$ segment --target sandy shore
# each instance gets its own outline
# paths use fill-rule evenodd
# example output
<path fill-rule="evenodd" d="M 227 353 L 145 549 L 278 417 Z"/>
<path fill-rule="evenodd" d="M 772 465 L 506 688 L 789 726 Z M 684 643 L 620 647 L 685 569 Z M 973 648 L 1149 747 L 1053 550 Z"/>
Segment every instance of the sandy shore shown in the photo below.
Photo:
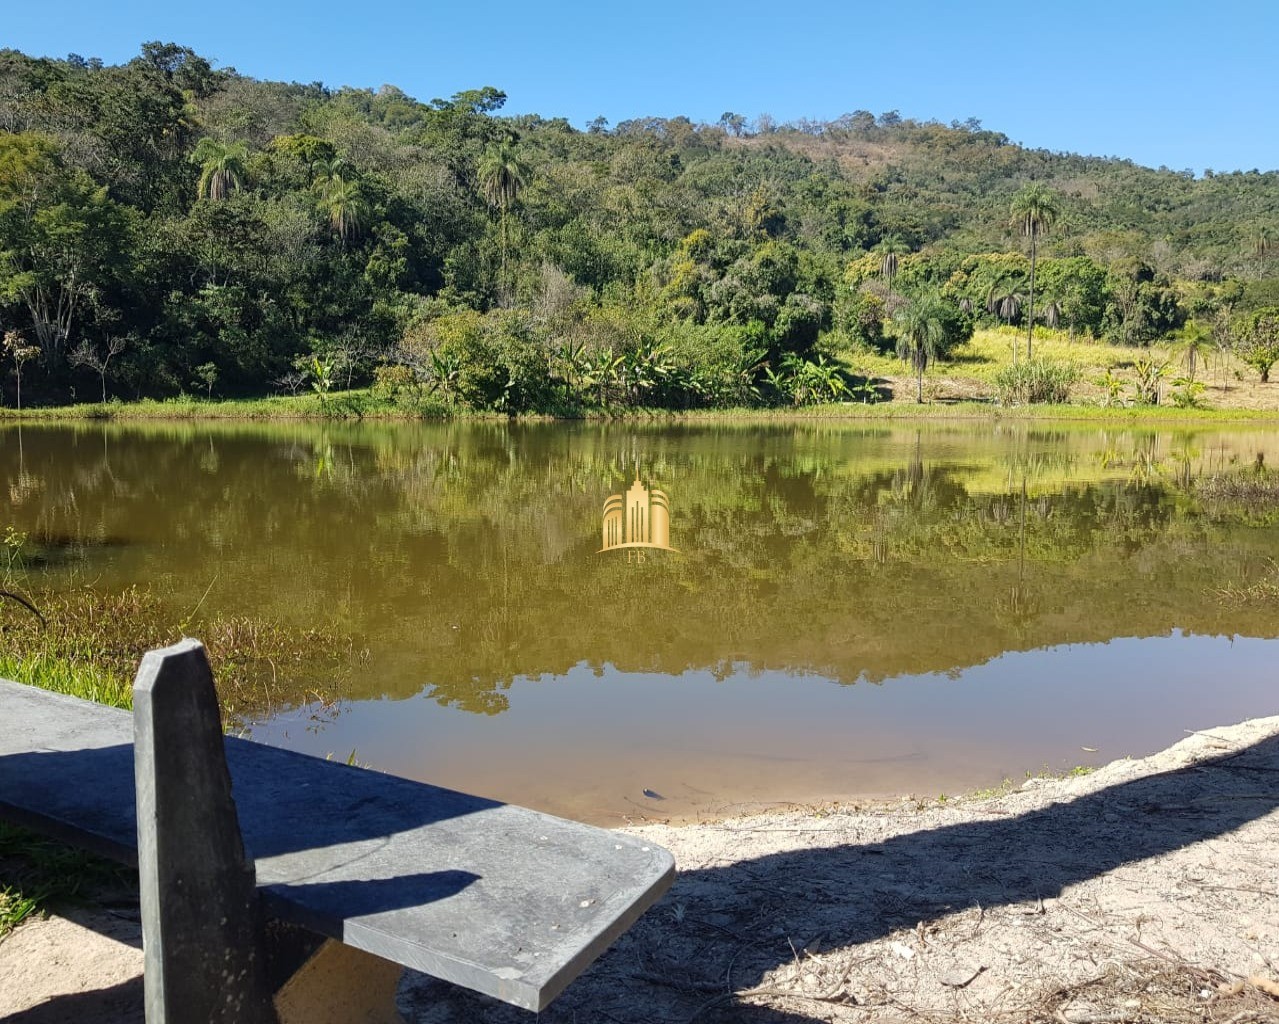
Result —
<path fill-rule="evenodd" d="M 1201 1021 L 1235 1024 L 1279 1023 L 1279 716 L 1199 732 L 1147 759 L 1117 761 L 1085 777 L 1028 781 L 1020 790 L 984 798 L 786 811 L 705 824 L 627 829 L 671 848 L 681 867 L 673 891 L 538 1019 L 550 1024 L 865 1021 L 992 1021 L 1082 1024 Z M 141 1020 L 137 918 L 125 909 L 30 921 L 0 943 L 0 1019 L 27 1024 L 92 1020 L 116 1024 Z M 529 1015 L 420 976 L 409 976 L 401 990 L 402 1010 L 420 1024 L 530 1021 Z"/>

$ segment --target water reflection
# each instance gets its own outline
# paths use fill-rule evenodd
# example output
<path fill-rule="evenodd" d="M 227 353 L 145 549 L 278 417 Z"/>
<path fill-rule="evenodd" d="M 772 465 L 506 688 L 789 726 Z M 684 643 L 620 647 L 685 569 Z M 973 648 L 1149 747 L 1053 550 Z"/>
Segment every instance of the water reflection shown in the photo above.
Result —
<path fill-rule="evenodd" d="M 662 427 L 477 424 L 432 426 L 346 425 L 81 427 L 0 430 L 0 483 L 10 498 L 5 518 L 43 542 L 52 578 L 93 577 L 112 587 L 147 581 L 176 609 L 202 608 L 343 628 L 370 651 L 345 714 L 317 738 L 281 723 L 265 734 L 346 753 L 412 774 L 427 771 L 421 746 L 366 729 L 384 698 L 407 698 L 433 743 L 481 713 L 568 743 L 514 696 L 517 689 L 550 706 L 568 689 L 579 703 L 579 751 L 598 741 L 614 757 L 631 743 L 652 753 L 658 726 L 615 702 L 620 692 L 646 693 L 666 721 L 692 715 L 707 750 L 757 679 L 785 694 L 759 729 L 737 726 L 735 775 L 745 777 L 767 730 L 822 733 L 827 685 L 893 681 L 894 693 L 928 678 L 963 678 L 1016 652 L 1047 652 L 1059 687 L 1069 687 L 1080 646 L 1128 638 L 1204 636 L 1274 638 L 1279 630 L 1272 604 L 1222 600 L 1221 590 L 1245 587 L 1265 575 L 1279 552 L 1274 464 L 1279 435 L 1272 430 L 1174 432 L 1008 425 Z M 614 553 L 599 554 L 604 503 L 637 476 L 637 462 L 650 493 L 646 544 L 677 537 L 681 556 L 652 558 L 640 574 Z M 1211 695 L 1200 681 L 1205 726 L 1218 717 L 1212 701 L 1239 675 L 1227 644 Z M 508 770 L 518 743 L 495 729 L 476 755 Z M 708 681 L 719 711 L 698 720 L 690 705 L 691 679 Z M 925 703 L 912 709 L 920 735 L 944 733 L 944 713 Z M 1011 698 L 990 691 L 980 713 L 1002 723 Z M 669 536 L 662 539 L 652 496 L 669 492 Z M 630 500 L 622 494 L 623 542 Z M 863 710 L 869 697 L 840 697 Z"/>

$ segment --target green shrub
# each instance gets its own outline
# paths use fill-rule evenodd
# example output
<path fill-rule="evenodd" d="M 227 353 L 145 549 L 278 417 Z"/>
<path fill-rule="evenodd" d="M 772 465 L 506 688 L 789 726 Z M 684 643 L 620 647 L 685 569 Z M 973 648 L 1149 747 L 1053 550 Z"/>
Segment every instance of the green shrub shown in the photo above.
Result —
<path fill-rule="evenodd" d="M 1233 322 L 1233 331 L 1235 352 L 1239 359 L 1259 372 L 1262 383 L 1268 383 L 1271 369 L 1279 359 L 1279 306 L 1266 306 L 1238 318 Z"/>
<path fill-rule="evenodd" d="M 372 389 L 374 396 L 383 399 L 394 399 L 402 391 L 415 389 L 417 382 L 415 376 L 410 368 L 402 364 L 383 364 L 376 367 L 374 372 L 375 380 Z"/>
<path fill-rule="evenodd" d="M 667 382 L 664 399 L 674 407 L 727 407 L 759 404 L 760 396 L 757 381 L 767 353 L 766 329 L 758 322 L 746 325 L 696 324 L 685 321 L 677 321 L 661 329 L 660 336 L 670 356 L 674 371 Z"/>
<path fill-rule="evenodd" d="M 884 300 L 877 295 L 866 291 L 842 292 L 836 303 L 834 314 L 836 329 L 840 331 L 850 346 L 863 346 L 875 350 L 882 350 L 888 347 L 884 337 L 884 323 L 886 316 Z"/>
<path fill-rule="evenodd" d="M 1204 408 L 1203 397 L 1206 391 L 1206 386 L 1203 382 L 1194 380 L 1188 377 L 1180 377 L 1171 381 L 1173 389 L 1170 393 L 1171 400 L 1177 408 Z"/>
<path fill-rule="evenodd" d="M 514 413 L 545 409 L 550 406 L 552 388 L 547 350 L 524 314 L 507 311 L 494 311 L 486 315 L 467 310 L 440 316 L 423 330 L 417 344 L 425 353 L 433 384 L 448 397 L 454 392 L 471 408 Z"/>
<path fill-rule="evenodd" d="M 1037 359 L 1004 367 L 994 379 L 1000 404 L 1005 405 L 1040 404 L 1065 404 L 1069 399 L 1071 389 L 1077 379 L 1077 371 L 1074 367 L 1042 359 Z"/>

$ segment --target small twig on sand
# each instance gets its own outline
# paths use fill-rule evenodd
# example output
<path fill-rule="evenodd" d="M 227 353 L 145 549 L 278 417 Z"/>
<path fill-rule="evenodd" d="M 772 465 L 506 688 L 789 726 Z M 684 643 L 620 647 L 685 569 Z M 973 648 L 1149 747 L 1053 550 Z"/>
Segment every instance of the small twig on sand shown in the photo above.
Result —
<path fill-rule="evenodd" d="M 1221 1024 L 1262 1024 L 1269 1024 L 1277 1019 L 1269 1016 L 1262 1016 L 1252 1009 L 1247 1009 L 1233 1015 Z"/>
<path fill-rule="evenodd" d="M 984 972 L 987 968 L 983 965 L 976 968 L 969 976 L 956 980 L 946 977 L 939 978 L 941 984 L 954 988 L 960 989 L 965 988 Z"/>
<path fill-rule="evenodd" d="M 1069 1017 L 1060 1009 L 1056 1009 L 1053 1013 L 1054 1018 L 1062 1024 L 1121 1024 L 1134 1019 L 1131 1015 L 1123 1013 L 1087 1014 Z"/>
<path fill-rule="evenodd" d="M 868 961 L 864 959 L 849 962 L 835 983 L 822 992 L 816 993 L 804 993 L 769 987 L 759 987 L 737 991 L 726 992 L 709 1000 L 698 1007 L 684 1024 L 691 1024 L 705 1012 L 729 1000 L 767 997 L 805 1000 L 820 1002 L 844 1004 L 857 1001 L 842 991 L 854 967 Z"/>
<path fill-rule="evenodd" d="M 1156 949 L 1137 939 L 1129 937 L 1127 941 L 1138 948 L 1151 955 L 1161 959 L 1176 967 L 1186 971 L 1202 982 L 1214 985 L 1220 984 L 1226 980 L 1223 973 L 1214 969 L 1204 969 L 1191 963 L 1178 953 L 1169 953 Z"/>
<path fill-rule="evenodd" d="M 726 992 L 714 997 L 700 1005 L 686 1020 L 685 1024 L 692 1024 L 707 1011 L 723 1003 L 736 998 L 736 993 L 730 992 Z"/>
<path fill-rule="evenodd" d="M 741 998 L 768 997 L 796 999 L 821 1002 L 844 1003 L 849 1002 L 849 997 L 841 993 L 843 982 L 842 977 L 837 986 L 823 993 L 802 993 L 773 988 L 755 988 L 734 994 Z"/>
<path fill-rule="evenodd" d="M 1279 892 L 1277 892 L 1244 886 L 1215 885 L 1196 883 L 1191 883 L 1204 890 L 1225 891 L 1235 891 L 1246 892 L 1278 898 L 1279 898 Z"/>
<path fill-rule="evenodd" d="M 733 950 L 725 969 L 725 978 L 724 985 L 726 990 L 731 993 L 733 991 L 732 972 L 737 958 L 741 951 L 745 947 L 739 946 Z"/>
<path fill-rule="evenodd" d="M 1202 982 L 1215 985 L 1225 980 L 1225 975 L 1214 969 L 1205 969 L 1192 964 L 1179 953 L 1160 950 L 1150 946 L 1139 939 L 1127 936 L 1126 941 L 1150 955 L 1190 974 Z M 1059 901 L 1060 906 L 1091 925 L 1097 930 L 1104 931 L 1104 925 L 1088 915 Z"/>
<path fill-rule="evenodd" d="M 668 976 L 648 971 L 636 971 L 629 976 L 635 980 L 683 991 L 712 992 L 721 992 L 721 985 L 717 982 L 700 981 L 686 978 L 682 979 Z"/>

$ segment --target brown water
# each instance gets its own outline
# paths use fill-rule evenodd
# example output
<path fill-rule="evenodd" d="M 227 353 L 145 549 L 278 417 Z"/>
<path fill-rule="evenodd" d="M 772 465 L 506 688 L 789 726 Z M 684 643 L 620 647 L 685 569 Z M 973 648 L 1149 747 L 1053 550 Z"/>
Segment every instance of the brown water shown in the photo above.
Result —
<path fill-rule="evenodd" d="M 692 816 L 767 804 L 907 792 L 934 795 L 1159 748 L 1193 729 L 1279 711 L 1279 603 L 1221 596 L 1268 577 L 1279 557 L 1279 511 L 1255 494 L 1279 481 L 1279 430 L 1151 431 L 1036 425 L 897 423 L 890 425 L 718 426 L 305 425 L 16 428 L 0 429 L 1 528 L 11 524 L 60 553 L 43 570 L 54 583 L 92 580 L 109 589 L 145 581 L 178 613 L 224 611 L 349 631 L 364 653 L 339 673 L 346 699 L 326 712 L 300 697 L 249 728 L 256 738 L 432 781 L 607 824 L 629 815 Z M 604 501 L 630 486 L 638 477 L 668 497 L 670 550 L 601 550 Z M 312 681 L 288 677 L 285 691 L 302 696 Z"/>

